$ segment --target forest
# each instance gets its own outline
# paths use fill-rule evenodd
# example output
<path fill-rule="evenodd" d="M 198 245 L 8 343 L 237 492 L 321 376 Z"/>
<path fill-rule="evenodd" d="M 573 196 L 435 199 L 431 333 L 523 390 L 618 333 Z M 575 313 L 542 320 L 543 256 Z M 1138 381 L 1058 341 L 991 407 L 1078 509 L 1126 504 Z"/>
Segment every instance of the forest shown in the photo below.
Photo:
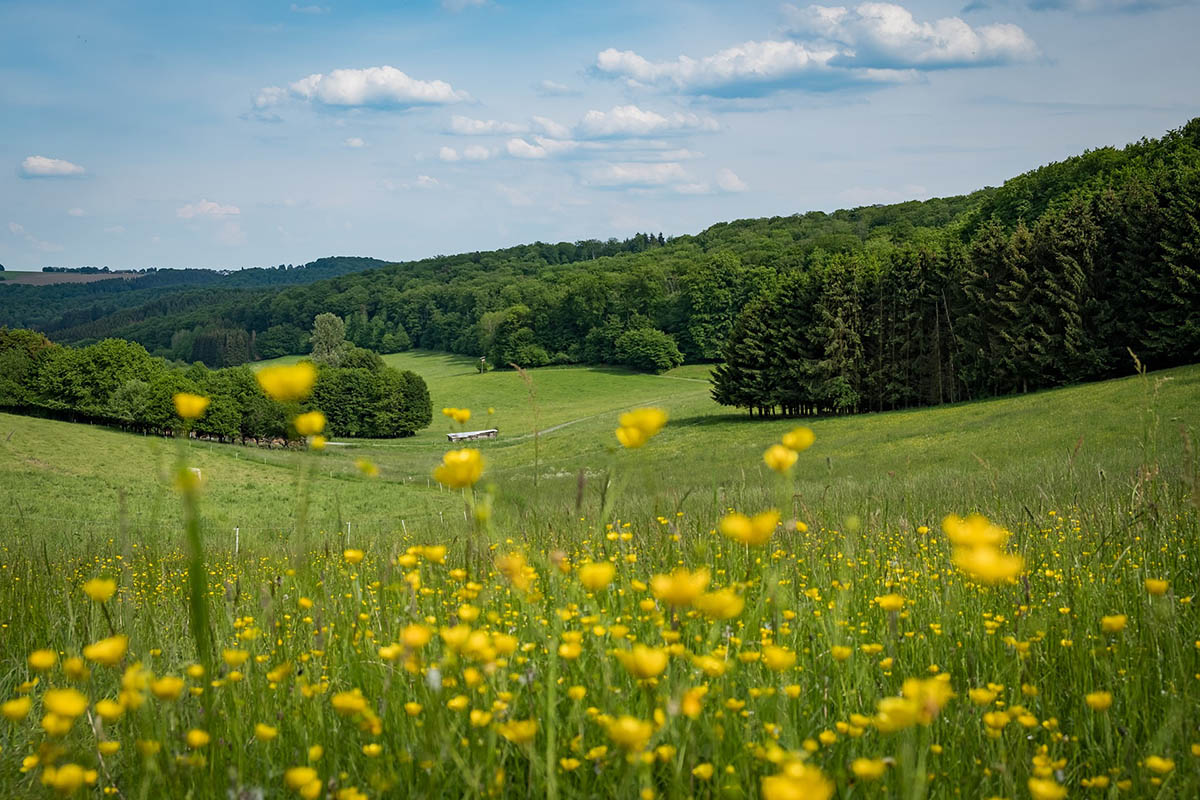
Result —
<path fill-rule="evenodd" d="M 1037 169 L 969 196 L 721 223 L 693 236 L 638 235 L 623 242 L 542 243 L 392 264 L 296 286 L 130 288 L 100 299 L 96 285 L 0 288 L 0 321 L 41 330 L 60 342 L 86 345 L 112 336 L 140 343 L 153 355 L 220 368 L 309 350 L 308 330 L 316 316 L 327 311 L 345 319 L 347 339 L 359 347 L 387 353 L 417 347 L 485 357 L 495 366 L 596 363 L 658 372 L 684 362 L 724 362 L 713 385 L 716 399 L 731 406 L 790 414 L 879 410 L 991 396 L 1127 373 L 1130 351 L 1155 368 L 1196 361 L 1200 353 L 1200 220 L 1200 118 L 1158 139 L 1146 139 L 1122 148 L 1101 148 Z M 28 310 L 33 297 L 47 298 L 56 291 L 55 320 Z"/>

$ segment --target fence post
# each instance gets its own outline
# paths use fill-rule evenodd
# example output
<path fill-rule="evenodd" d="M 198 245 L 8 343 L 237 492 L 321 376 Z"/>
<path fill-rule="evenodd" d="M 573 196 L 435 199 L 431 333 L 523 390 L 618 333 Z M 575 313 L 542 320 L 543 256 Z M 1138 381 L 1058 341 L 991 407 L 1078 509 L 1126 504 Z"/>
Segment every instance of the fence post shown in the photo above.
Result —
<path fill-rule="evenodd" d="M 236 559 L 238 555 L 240 547 L 240 527 L 235 527 L 235 549 L 234 554 Z"/>

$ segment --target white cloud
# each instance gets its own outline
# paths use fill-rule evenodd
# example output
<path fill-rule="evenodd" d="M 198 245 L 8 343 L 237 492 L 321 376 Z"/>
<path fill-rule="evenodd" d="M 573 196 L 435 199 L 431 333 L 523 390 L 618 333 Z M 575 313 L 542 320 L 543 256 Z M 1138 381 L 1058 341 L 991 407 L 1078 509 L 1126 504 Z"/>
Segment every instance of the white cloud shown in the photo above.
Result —
<path fill-rule="evenodd" d="M 534 86 L 535 90 L 540 94 L 547 97 L 560 96 L 569 96 L 578 95 L 577 91 L 562 83 L 555 81 L 546 79 L 539 82 Z"/>
<path fill-rule="evenodd" d="M 487 148 L 479 145 L 472 145 L 465 148 L 463 154 L 466 159 L 471 160 L 484 160 L 488 158 L 492 155 L 491 151 Z"/>
<path fill-rule="evenodd" d="M 587 182 L 593 185 L 615 187 L 659 187 L 672 184 L 686 184 L 692 179 L 679 163 L 672 162 L 666 163 L 619 163 L 607 164 L 591 172 L 587 177 Z"/>
<path fill-rule="evenodd" d="M 327 74 L 315 73 L 289 85 L 290 93 L 297 98 L 331 107 L 375 107 L 408 108 L 420 106 L 454 104 L 470 98 L 466 92 L 456 90 L 448 83 L 440 80 L 426 81 L 415 79 L 398 69 L 387 65 L 360 69 L 338 69 Z M 260 95 L 275 88 L 267 87 Z"/>
<path fill-rule="evenodd" d="M 69 216 L 76 217 L 82 217 L 86 216 L 86 212 L 81 208 L 76 207 L 68 210 L 67 213 Z"/>
<path fill-rule="evenodd" d="M 566 139 L 571 137 L 570 129 L 566 126 L 561 124 L 550 118 L 542 116 L 533 116 L 532 120 L 536 128 L 548 136 L 553 138 Z"/>
<path fill-rule="evenodd" d="M 361 148 L 365 147 L 365 141 L 359 137 L 350 137 L 344 140 L 345 146 L 351 148 Z"/>
<path fill-rule="evenodd" d="M 418 175 L 416 182 L 416 188 L 435 188 L 440 185 L 439 180 L 427 175 Z"/>
<path fill-rule="evenodd" d="M 23 225 L 9 221 L 8 228 L 11 234 L 22 237 L 25 242 L 35 250 L 39 252 L 59 252 L 63 250 L 63 246 L 38 239 L 26 230 Z"/>
<path fill-rule="evenodd" d="M 292 13 L 316 15 L 328 12 L 329 9 L 315 4 L 302 6 L 295 3 L 291 3 L 289 10 Z"/>
<path fill-rule="evenodd" d="M 455 115 L 451 117 L 450 132 L 459 135 L 491 135 L 502 134 L 506 135 L 525 132 L 527 128 L 523 125 L 493 120 L 478 120 L 459 115 Z"/>
<path fill-rule="evenodd" d="M 509 140 L 506 145 L 506 151 L 513 157 L 529 159 L 539 159 L 567 153 L 577 149 L 580 143 L 569 140 L 560 140 L 539 136 L 535 136 L 532 144 L 524 139 L 516 138 Z"/>
<path fill-rule="evenodd" d="M 905 7 L 891 3 L 867 2 L 853 8 L 812 5 L 803 10 L 786 4 L 783 11 L 790 21 L 789 33 L 798 36 L 815 36 L 846 48 L 831 61 L 832 65 L 892 69 L 935 69 L 995 65 L 1029 60 L 1037 56 L 1036 45 L 1020 27 L 1010 24 L 990 24 L 974 28 L 959 17 L 948 17 L 929 22 L 918 22 Z"/>
<path fill-rule="evenodd" d="M 439 151 L 439 157 L 442 161 L 451 162 L 458 161 L 460 157 L 456 150 L 450 147 L 442 146 Z"/>
<path fill-rule="evenodd" d="M 731 169 L 723 168 L 718 171 L 716 178 L 717 185 L 722 191 L 734 193 L 747 191 L 749 187 L 746 183 L 739 178 Z"/>
<path fill-rule="evenodd" d="M 609 111 L 589 110 L 577 126 L 581 136 L 598 138 L 605 137 L 645 136 L 692 131 L 715 131 L 719 125 L 710 117 L 701 117 L 695 114 L 676 112 L 666 116 L 650 111 L 643 110 L 634 105 L 616 106 Z"/>
<path fill-rule="evenodd" d="M 897 83 L 912 77 L 889 70 L 859 70 L 835 69 L 831 64 L 840 51 L 833 45 L 806 45 L 791 41 L 749 41 L 697 60 L 681 55 L 674 61 L 652 62 L 632 51 L 604 50 L 598 54 L 595 69 L 603 76 L 623 79 L 634 87 L 654 86 L 690 94 L 736 97 L 754 96 L 786 88 L 831 89 L 849 85 Z"/>
<path fill-rule="evenodd" d="M 262 110 L 276 106 L 282 103 L 288 96 L 287 90 L 283 88 L 274 86 L 261 88 L 255 95 L 252 102 L 256 110 Z"/>
<path fill-rule="evenodd" d="M 205 199 L 198 202 L 185 205 L 177 209 L 176 214 L 178 218 L 187 219 L 198 217 L 209 217 L 218 218 L 240 214 L 240 209 L 232 205 L 225 205 Z"/>
<path fill-rule="evenodd" d="M 245 244 L 247 239 L 246 234 L 243 230 L 238 222 L 229 221 L 223 224 L 217 234 L 217 238 L 220 243 L 229 246 L 239 246 Z"/>
<path fill-rule="evenodd" d="M 86 170 L 81 166 L 65 160 L 52 158 L 37 155 L 27 157 L 22 161 L 19 170 L 22 177 L 30 178 L 51 177 L 69 177 L 83 175 Z"/>

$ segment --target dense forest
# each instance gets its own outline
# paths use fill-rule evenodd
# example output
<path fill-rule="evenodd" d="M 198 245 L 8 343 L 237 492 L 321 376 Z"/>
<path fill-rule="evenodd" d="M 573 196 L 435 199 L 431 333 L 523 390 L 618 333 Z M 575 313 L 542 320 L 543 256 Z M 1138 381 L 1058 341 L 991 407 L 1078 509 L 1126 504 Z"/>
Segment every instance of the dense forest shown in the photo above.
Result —
<path fill-rule="evenodd" d="M 40 329 L 59 341 L 85 345 L 112 336 L 139 342 L 153 355 L 218 367 L 309 350 L 308 331 L 317 315 L 329 311 L 345 320 L 346 337 L 357 346 L 386 353 L 416 346 L 486 357 L 494 364 L 605 363 L 658 371 L 684 361 L 726 361 L 713 390 L 719 402 L 751 409 L 797 413 L 883 409 L 986 396 L 1123 373 L 1128 369 L 1127 347 L 1155 368 L 1200 359 L 1200 234 L 1200 119 L 1176 131 L 1124 147 L 1093 150 L 966 196 L 722 223 L 693 236 L 638 235 L 622 242 L 542 243 L 393 264 L 287 288 L 156 288 L 126 304 L 84 297 L 90 287 L 0 287 L 0 321 Z"/>
<path fill-rule="evenodd" d="M 210 369 L 199 363 L 182 367 L 151 356 L 140 344 L 112 338 L 81 348 L 59 346 L 35 331 L 0 327 L 0 409 L 75 421 L 97 422 L 141 433 L 172 435 L 180 422 L 172 398 L 178 392 L 198 393 L 212 399 L 205 414 L 192 425 L 194 435 L 221 441 L 289 442 L 300 439 L 290 422 L 299 412 L 315 409 L 325 411 L 331 435 L 376 438 L 404 437 L 429 425 L 432 419 L 430 396 L 424 380 L 412 372 L 387 368 L 377 354 L 333 343 L 325 359 L 316 358 L 319 367 L 311 398 L 297 407 L 274 402 L 261 391 L 249 366 Z"/>

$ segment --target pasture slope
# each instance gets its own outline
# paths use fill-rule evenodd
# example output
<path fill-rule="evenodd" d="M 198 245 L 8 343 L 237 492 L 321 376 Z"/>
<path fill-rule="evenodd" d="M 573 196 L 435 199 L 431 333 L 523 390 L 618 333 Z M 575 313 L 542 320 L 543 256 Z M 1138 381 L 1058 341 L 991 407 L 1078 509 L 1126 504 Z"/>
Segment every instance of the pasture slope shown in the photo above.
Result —
<path fill-rule="evenodd" d="M 447 418 L 408 440 L 344 442 L 313 453 L 146 438 L 97 427 L 0 414 L 0 797 L 249 798 L 697 798 L 839 800 L 879 798 L 1193 798 L 1200 796 L 1200 653 L 1197 443 L 1200 366 L 1016 397 L 915 411 L 808 421 L 817 437 L 787 476 L 768 471 L 761 456 L 796 420 L 750 420 L 714 406 L 702 366 L 657 376 L 576 367 L 533 371 L 536 404 L 514 372 L 475 373 L 472 360 L 418 351 L 386 357 L 427 377 L 435 406 L 471 407 L 470 428 L 497 425 L 501 438 L 480 443 L 487 469 L 472 493 L 440 489 L 428 476 L 446 448 Z M 619 449 L 612 434 L 620 411 L 653 403 L 667 410 L 671 421 L 641 449 Z M 184 536 L 193 495 L 184 465 L 200 469 L 201 550 Z M 1007 530 L 973 523 L 940 529 L 943 516 L 980 511 Z"/>

